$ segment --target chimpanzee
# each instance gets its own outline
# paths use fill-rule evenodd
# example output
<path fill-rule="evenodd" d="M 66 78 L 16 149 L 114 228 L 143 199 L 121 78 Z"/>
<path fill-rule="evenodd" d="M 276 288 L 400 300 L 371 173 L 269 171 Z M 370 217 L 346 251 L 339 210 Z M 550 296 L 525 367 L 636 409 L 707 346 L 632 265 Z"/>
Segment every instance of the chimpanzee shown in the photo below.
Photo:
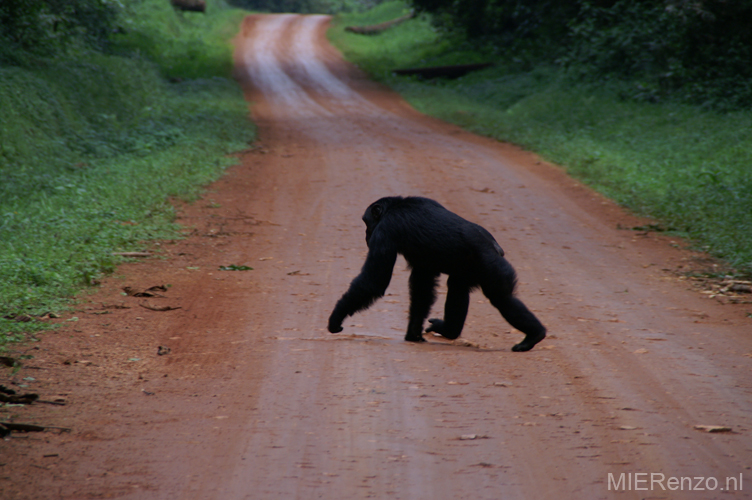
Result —
<path fill-rule="evenodd" d="M 421 197 L 397 197 L 381 198 L 368 207 L 363 217 L 366 227 L 366 241 L 369 251 L 361 272 L 352 282 L 348 290 L 337 303 L 329 319 L 328 330 L 332 333 L 341 332 L 343 319 L 371 306 L 377 299 L 383 296 L 390 282 L 397 255 L 402 253 L 412 270 L 409 280 L 410 294 L 409 319 L 405 341 L 423 342 L 423 324 L 436 298 L 435 289 L 440 274 L 448 274 L 448 290 L 443 319 L 431 319 L 426 332 L 435 332 L 448 339 L 457 339 L 461 334 L 468 311 L 470 291 L 479 287 L 508 322 L 526 335 L 523 341 L 513 346 L 512 351 L 529 351 L 546 336 L 546 329 L 515 295 L 516 273 L 504 256 L 503 250 L 487 230 L 452 213 L 436 201 Z"/>

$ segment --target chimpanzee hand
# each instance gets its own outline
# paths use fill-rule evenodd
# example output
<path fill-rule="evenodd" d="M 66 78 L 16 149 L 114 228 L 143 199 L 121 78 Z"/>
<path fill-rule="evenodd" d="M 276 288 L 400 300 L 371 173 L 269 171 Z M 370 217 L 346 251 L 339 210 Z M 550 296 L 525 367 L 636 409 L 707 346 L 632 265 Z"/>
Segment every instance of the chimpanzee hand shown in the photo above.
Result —
<path fill-rule="evenodd" d="M 338 333 L 343 331 L 342 322 L 343 320 L 335 317 L 333 313 L 329 318 L 328 327 L 328 331 L 331 333 Z"/>
<path fill-rule="evenodd" d="M 428 320 L 431 325 L 425 329 L 426 333 L 433 332 L 441 334 L 443 329 L 444 321 L 440 319 L 432 318 Z"/>
<path fill-rule="evenodd" d="M 452 328 L 446 321 L 436 318 L 432 318 L 428 320 L 431 325 L 425 329 L 426 333 L 433 332 L 437 333 L 444 337 L 448 339 L 453 340 L 457 339 L 460 335 L 461 331 L 461 326 Z"/>

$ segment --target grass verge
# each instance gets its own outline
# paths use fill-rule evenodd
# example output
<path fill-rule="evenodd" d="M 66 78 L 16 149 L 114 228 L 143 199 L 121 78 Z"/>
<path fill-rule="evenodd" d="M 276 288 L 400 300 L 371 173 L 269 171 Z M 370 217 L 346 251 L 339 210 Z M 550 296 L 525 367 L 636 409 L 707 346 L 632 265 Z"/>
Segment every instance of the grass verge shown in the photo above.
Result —
<path fill-rule="evenodd" d="M 80 51 L 49 60 L 35 58 L 22 66 L 0 67 L 0 109 L 4 110 L 0 132 L 0 340 L 0 346 L 46 326 L 37 318 L 67 308 L 76 292 L 95 283 L 98 275 L 112 271 L 120 260 L 113 252 L 143 249 L 145 240 L 179 237 L 169 197 L 194 197 L 203 185 L 217 178 L 233 161 L 225 157 L 228 152 L 247 147 L 254 134 L 240 88 L 229 77 L 232 62 L 229 41 L 244 13 L 227 7 L 221 0 L 209 1 L 207 16 L 175 13 L 164 1 L 143 0 L 131 3 L 125 13 L 126 34 L 119 37 L 111 54 Z M 156 58 L 160 43 L 169 39 L 169 47 Z M 194 57 L 196 51 L 212 57 Z"/>
<path fill-rule="evenodd" d="M 565 167 L 568 172 L 636 213 L 657 218 L 665 228 L 694 241 L 697 246 L 732 264 L 741 274 L 752 274 L 752 157 L 752 111 L 720 113 L 680 104 L 655 104 L 622 99 L 619 83 L 596 86 L 576 82 L 561 68 L 549 66 L 525 67 L 508 56 L 474 50 L 458 42 L 444 39 L 424 16 L 413 19 L 379 35 L 365 36 L 344 32 L 344 26 L 382 22 L 399 15 L 406 4 L 388 1 L 369 13 L 338 16 L 328 36 L 349 60 L 402 94 L 416 109 L 487 136 L 521 145 Z M 475 62 L 481 60 L 493 60 L 495 67 L 454 80 L 423 81 L 391 75 L 394 68 Z"/>

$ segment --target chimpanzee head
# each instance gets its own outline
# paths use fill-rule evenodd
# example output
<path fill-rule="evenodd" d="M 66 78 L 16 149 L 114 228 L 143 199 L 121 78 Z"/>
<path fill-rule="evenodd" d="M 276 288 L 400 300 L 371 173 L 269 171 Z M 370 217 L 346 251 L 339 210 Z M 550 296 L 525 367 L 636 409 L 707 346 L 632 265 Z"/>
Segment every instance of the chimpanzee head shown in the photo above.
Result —
<path fill-rule="evenodd" d="M 376 226 L 381 219 L 385 207 L 381 204 L 380 201 L 375 202 L 368 207 L 362 218 L 362 219 L 366 225 L 366 242 L 368 246 L 369 244 L 371 236 Z"/>
<path fill-rule="evenodd" d="M 366 225 L 366 242 L 368 246 L 373 232 L 390 206 L 397 201 L 402 200 L 402 197 L 386 197 L 378 200 L 370 205 L 366 210 L 362 218 L 362 219 Z"/>

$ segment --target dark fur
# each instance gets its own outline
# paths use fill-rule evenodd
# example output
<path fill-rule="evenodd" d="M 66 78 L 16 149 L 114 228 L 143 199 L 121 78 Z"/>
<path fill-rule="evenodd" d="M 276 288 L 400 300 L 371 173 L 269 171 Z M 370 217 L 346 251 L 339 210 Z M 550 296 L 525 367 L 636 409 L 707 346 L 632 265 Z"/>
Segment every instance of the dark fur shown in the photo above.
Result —
<path fill-rule="evenodd" d="M 525 339 L 513 347 L 512 351 L 529 351 L 546 336 L 546 329 L 515 295 L 516 272 L 504 257 L 504 252 L 487 230 L 454 214 L 435 201 L 419 197 L 386 197 L 369 206 L 363 217 L 366 227 L 366 241 L 369 251 L 361 272 L 352 282 L 349 289 L 337 303 L 329 319 L 328 330 L 333 333 L 340 332 L 345 318 L 369 307 L 386 292 L 398 254 L 402 254 L 411 267 L 409 320 L 405 341 L 423 342 L 423 324 L 436 298 L 435 289 L 439 275 L 448 274 L 448 290 L 443 319 L 429 319 L 430 325 L 425 332 L 436 332 L 449 339 L 455 339 L 460 336 L 467 316 L 470 292 L 479 287 L 511 325 L 526 334 Z"/>

